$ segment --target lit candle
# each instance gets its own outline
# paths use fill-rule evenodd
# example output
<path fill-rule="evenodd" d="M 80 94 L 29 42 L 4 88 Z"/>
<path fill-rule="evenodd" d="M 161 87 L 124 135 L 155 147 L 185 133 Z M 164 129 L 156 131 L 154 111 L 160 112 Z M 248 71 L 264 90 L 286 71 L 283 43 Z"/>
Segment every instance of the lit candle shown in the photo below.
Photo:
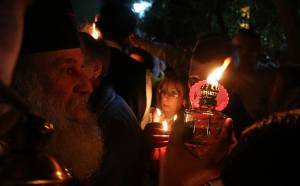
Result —
<path fill-rule="evenodd" d="M 162 114 L 161 110 L 158 108 L 157 107 L 153 114 L 153 122 L 160 122 L 161 118 L 161 114 Z"/>
<path fill-rule="evenodd" d="M 163 131 L 167 132 L 169 128 L 168 125 L 168 124 L 166 120 L 164 120 L 163 122 L 162 120 L 162 125 Z"/>
<path fill-rule="evenodd" d="M 207 78 L 207 83 L 213 87 L 211 88 L 217 88 L 218 86 L 218 82 L 220 79 L 222 75 L 222 74 L 228 66 L 230 64 L 231 60 L 231 58 L 229 57 L 225 59 L 223 65 L 217 68 L 211 73 L 209 75 Z"/>
<path fill-rule="evenodd" d="M 218 82 L 220 79 L 222 75 L 222 74 L 231 62 L 231 58 L 229 57 L 225 59 L 223 65 L 217 68 L 211 73 L 209 75 L 207 78 L 206 83 L 202 86 L 200 88 L 202 96 L 200 100 L 199 101 L 199 105 L 206 106 L 211 107 L 209 106 L 213 106 L 215 107 L 217 103 L 216 98 L 218 94 L 219 90 L 218 86 Z"/>
<path fill-rule="evenodd" d="M 177 115 L 176 113 L 173 118 L 173 122 L 175 122 L 176 121 L 178 116 Z"/>
<path fill-rule="evenodd" d="M 90 33 L 93 38 L 97 40 L 103 37 L 102 36 L 102 35 L 100 31 L 96 26 L 96 23 L 98 19 L 98 16 L 95 16 L 94 21 L 92 25 L 92 28 L 91 33 Z"/>

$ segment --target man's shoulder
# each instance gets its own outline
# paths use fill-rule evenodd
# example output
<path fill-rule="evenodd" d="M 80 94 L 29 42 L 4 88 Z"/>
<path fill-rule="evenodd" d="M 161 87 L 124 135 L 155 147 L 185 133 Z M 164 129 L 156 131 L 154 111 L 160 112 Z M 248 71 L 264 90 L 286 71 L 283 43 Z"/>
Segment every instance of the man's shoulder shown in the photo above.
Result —
<path fill-rule="evenodd" d="M 125 103 L 124 99 L 115 93 L 113 94 L 115 95 L 110 95 L 110 97 L 109 102 L 108 100 L 103 108 L 102 113 L 99 117 L 98 115 L 99 119 L 108 123 L 112 123 L 120 125 L 120 127 L 129 128 L 134 127 L 138 127 L 138 122 L 133 112 L 126 102 Z"/>

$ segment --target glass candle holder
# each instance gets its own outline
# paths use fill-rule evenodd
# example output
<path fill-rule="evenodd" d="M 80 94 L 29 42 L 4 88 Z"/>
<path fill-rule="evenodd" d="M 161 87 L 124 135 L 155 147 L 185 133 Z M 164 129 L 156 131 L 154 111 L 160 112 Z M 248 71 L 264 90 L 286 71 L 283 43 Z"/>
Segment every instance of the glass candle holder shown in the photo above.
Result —
<path fill-rule="evenodd" d="M 204 155 L 215 143 L 220 135 L 223 125 L 227 116 L 221 112 L 216 110 L 217 107 L 219 110 L 223 110 L 228 103 L 229 98 L 226 89 L 218 83 L 218 81 L 224 71 L 230 63 L 231 59 L 227 57 L 224 61 L 223 65 L 217 68 L 208 76 L 206 81 L 200 81 L 191 87 L 190 94 L 190 98 L 194 109 L 190 109 L 185 111 L 184 116 L 184 132 L 183 136 L 184 140 L 184 143 L 193 155 L 200 157 Z M 224 98 L 223 100 L 220 105 L 220 98 Z"/>
<path fill-rule="evenodd" d="M 203 156 L 216 141 L 221 132 L 222 126 L 226 118 L 226 116 L 222 112 L 215 110 L 217 103 L 216 98 L 219 92 L 219 88 L 210 84 L 205 83 L 199 87 L 201 93 L 201 97 L 199 100 L 199 107 L 193 109 L 185 110 L 184 117 L 184 123 L 185 127 L 183 136 L 185 145 L 192 154 L 198 157 Z"/>
<path fill-rule="evenodd" d="M 184 132 L 183 136 L 185 145 L 190 152 L 197 157 L 203 156 L 215 142 L 218 138 L 221 132 L 223 124 L 227 116 L 220 112 L 212 108 L 204 108 L 203 107 L 196 109 L 191 109 L 185 110 L 184 117 Z"/>

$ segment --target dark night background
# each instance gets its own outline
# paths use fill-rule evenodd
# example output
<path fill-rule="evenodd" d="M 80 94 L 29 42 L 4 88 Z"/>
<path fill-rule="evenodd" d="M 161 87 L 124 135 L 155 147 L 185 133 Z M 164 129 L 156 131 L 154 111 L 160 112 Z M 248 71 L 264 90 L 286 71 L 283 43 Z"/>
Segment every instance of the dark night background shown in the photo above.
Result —
<path fill-rule="evenodd" d="M 299 46 L 300 44 L 299 25 L 300 21 L 299 16 L 300 12 L 299 10 L 300 0 L 151 0 L 152 6 L 145 14 L 143 18 L 139 19 L 139 29 L 147 39 L 168 43 L 181 48 L 192 48 L 198 37 L 205 33 L 210 32 L 224 33 L 231 37 L 238 32 L 242 23 L 248 24 L 250 29 L 259 35 L 263 48 L 263 52 L 273 59 L 276 63 L 276 57 L 280 55 L 290 56 L 289 61 L 298 62 L 300 58 Z M 73 5 L 76 13 L 78 26 L 85 21 L 91 21 L 105 0 L 72 0 Z M 241 10 L 246 7 L 250 8 L 250 17 L 244 16 Z M 140 0 L 117 0 L 121 3 L 132 4 Z"/>

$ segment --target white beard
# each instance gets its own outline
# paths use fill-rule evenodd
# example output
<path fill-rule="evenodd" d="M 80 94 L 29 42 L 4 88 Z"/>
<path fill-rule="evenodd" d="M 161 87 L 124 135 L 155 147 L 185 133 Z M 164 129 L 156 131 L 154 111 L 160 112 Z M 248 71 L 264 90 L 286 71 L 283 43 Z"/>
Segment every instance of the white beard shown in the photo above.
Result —
<path fill-rule="evenodd" d="M 66 166 L 74 177 L 80 180 L 86 180 L 96 172 L 96 170 L 100 168 L 101 159 L 103 152 L 103 146 L 101 136 L 99 129 L 96 125 L 90 125 L 90 121 L 89 123 L 72 123 L 72 126 L 61 129 L 57 129 L 48 144 L 45 148 L 47 152 L 55 157 Z"/>
<path fill-rule="evenodd" d="M 55 130 L 51 137 L 51 138 L 44 148 L 47 153 L 55 157 L 62 164 L 67 167 L 73 177 L 81 181 L 88 180 L 100 166 L 103 153 L 103 147 L 102 134 L 99 127 L 98 127 L 96 118 L 86 109 L 86 120 L 77 121 L 72 117 L 72 113 L 68 113 L 63 100 L 59 100 L 59 96 L 55 95 L 48 90 L 46 94 L 42 89 L 43 86 L 37 77 L 32 74 L 30 79 L 26 78 L 26 83 L 22 81 L 22 85 L 18 86 L 19 91 L 26 97 L 29 104 L 34 111 L 38 114 L 54 124 Z"/>

